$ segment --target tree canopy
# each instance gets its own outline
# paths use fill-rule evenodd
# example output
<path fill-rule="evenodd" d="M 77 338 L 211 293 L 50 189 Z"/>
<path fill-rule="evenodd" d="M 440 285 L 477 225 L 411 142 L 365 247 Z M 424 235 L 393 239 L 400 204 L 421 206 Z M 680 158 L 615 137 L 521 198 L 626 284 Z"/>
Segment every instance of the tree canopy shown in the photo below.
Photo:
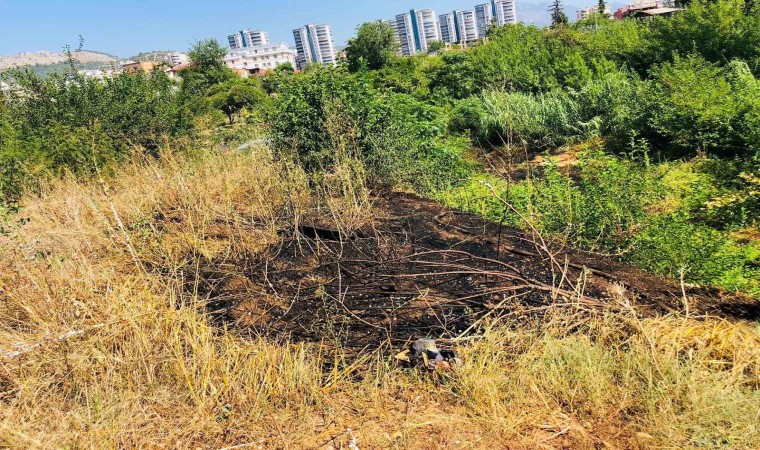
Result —
<path fill-rule="evenodd" d="M 356 72 L 366 67 L 371 70 L 378 70 L 384 67 L 394 58 L 399 46 L 396 39 L 395 33 L 391 27 L 385 23 L 381 22 L 370 22 L 362 24 L 358 29 L 356 37 L 349 40 L 346 52 L 350 71 Z"/>

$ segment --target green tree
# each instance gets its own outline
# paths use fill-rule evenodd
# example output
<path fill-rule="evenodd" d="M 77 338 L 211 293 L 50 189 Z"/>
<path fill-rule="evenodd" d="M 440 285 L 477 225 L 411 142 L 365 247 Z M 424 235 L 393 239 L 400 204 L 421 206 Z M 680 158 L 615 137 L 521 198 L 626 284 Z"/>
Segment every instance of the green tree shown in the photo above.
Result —
<path fill-rule="evenodd" d="M 200 95 L 204 94 L 210 88 L 215 85 L 223 83 L 234 78 L 236 74 L 224 65 L 224 58 L 227 52 L 216 40 L 212 39 L 198 41 L 188 53 L 193 64 L 179 72 L 183 80 L 182 87 L 183 92 L 187 94 Z"/>
<path fill-rule="evenodd" d="M 276 67 L 275 66 L 274 72 L 280 74 L 286 74 L 284 73 L 290 74 L 295 72 L 295 69 L 291 62 L 287 62 L 285 63 L 280 65 Z"/>
<path fill-rule="evenodd" d="M 244 109 L 254 107 L 264 102 L 267 97 L 263 89 L 250 79 L 234 79 L 215 86 L 210 89 L 208 100 L 211 106 L 223 112 L 227 117 L 230 124 L 233 124 L 237 115 Z"/>
<path fill-rule="evenodd" d="M 553 0 L 550 10 L 552 23 L 552 27 L 558 27 L 565 26 L 570 22 L 564 10 L 561 0 Z"/>
<path fill-rule="evenodd" d="M 348 46 L 346 50 L 349 68 L 352 72 L 356 72 L 366 67 L 372 70 L 379 70 L 386 66 L 394 57 L 398 49 L 395 33 L 390 26 L 382 22 L 369 22 L 361 25 L 357 31 L 357 36 L 348 42 Z"/>
<path fill-rule="evenodd" d="M 606 2 L 605 0 L 599 0 L 598 5 L 598 13 L 606 17 L 607 15 L 606 11 L 607 7 Z"/>

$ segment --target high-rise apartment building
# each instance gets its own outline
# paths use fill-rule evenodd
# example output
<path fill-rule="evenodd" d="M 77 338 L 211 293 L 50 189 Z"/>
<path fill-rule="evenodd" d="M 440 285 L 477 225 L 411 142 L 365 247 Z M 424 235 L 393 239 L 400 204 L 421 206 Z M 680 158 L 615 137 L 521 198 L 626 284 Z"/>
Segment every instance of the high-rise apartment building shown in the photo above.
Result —
<path fill-rule="evenodd" d="M 329 25 L 319 25 L 309 24 L 303 27 L 293 30 L 294 37 L 297 51 L 297 67 L 302 70 L 308 63 L 316 63 L 328 65 L 335 65 L 337 60 L 332 30 Z"/>
<path fill-rule="evenodd" d="M 427 51 L 430 43 L 442 40 L 435 11 L 431 9 L 423 9 L 419 10 L 411 10 L 407 13 L 400 14 L 396 16 L 397 26 L 397 31 L 401 47 L 401 54 L 408 56 L 421 51 Z"/>
<path fill-rule="evenodd" d="M 458 29 L 456 21 L 456 16 L 455 12 L 450 12 L 439 16 L 439 21 L 441 36 L 441 41 L 451 44 L 459 42 Z"/>
<path fill-rule="evenodd" d="M 228 36 L 228 44 L 231 50 L 236 50 L 244 48 L 261 46 L 269 44 L 269 33 L 265 31 L 245 29 Z"/>
<path fill-rule="evenodd" d="M 455 13 L 457 29 L 458 42 L 463 43 L 473 42 L 479 39 L 479 34 L 477 24 L 476 15 L 473 10 L 467 10 L 463 11 L 456 11 Z"/>
<path fill-rule="evenodd" d="M 450 13 L 440 15 L 439 20 L 441 39 L 447 43 L 464 43 L 476 41 L 479 37 L 475 11 L 470 10 L 468 11 L 454 11 Z"/>
<path fill-rule="evenodd" d="M 492 0 L 488 3 L 482 4 L 475 6 L 475 13 L 478 32 L 480 37 L 486 37 L 489 28 L 493 25 L 502 26 L 506 24 L 517 24 L 517 14 L 515 4 L 515 0 Z"/>
<path fill-rule="evenodd" d="M 387 25 L 393 30 L 396 43 L 400 45 L 400 37 L 398 31 L 398 24 L 396 19 L 395 18 L 393 19 L 385 20 L 380 20 L 380 22 L 385 24 Z M 397 53 L 400 53 L 400 49 L 399 52 Z"/>
<path fill-rule="evenodd" d="M 508 24 L 517 24 L 517 14 L 515 4 L 515 0 L 497 0 L 493 2 L 495 11 L 494 12 L 497 25 L 502 26 Z"/>
<path fill-rule="evenodd" d="M 494 23 L 494 15 L 495 17 L 493 2 L 483 4 L 477 5 L 476 4 L 475 9 L 476 22 L 479 36 L 486 37 L 489 29 Z"/>

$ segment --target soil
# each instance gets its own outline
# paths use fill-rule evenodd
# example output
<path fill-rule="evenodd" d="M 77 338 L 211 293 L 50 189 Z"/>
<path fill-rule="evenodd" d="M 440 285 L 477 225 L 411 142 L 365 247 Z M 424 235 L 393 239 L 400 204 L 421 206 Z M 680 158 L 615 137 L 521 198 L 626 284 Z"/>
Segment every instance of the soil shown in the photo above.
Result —
<path fill-rule="evenodd" d="M 718 316 L 736 320 L 756 320 L 760 318 L 760 301 L 715 289 L 680 285 L 617 262 L 610 258 L 561 247 L 547 241 L 545 249 L 540 237 L 496 224 L 474 215 L 449 210 L 436 203 L 408 194 L 396 193 L 376 201 L 376 215 L 372 224 L 351 234 L 314 224 L 289 232 L 280 246 L 243 264 L 235 275 L 210 273 L 204 275 L 211 306 L 217 317 L 253 334 L 297 342 L 334 343 L 357 351 L 389 344 L 396 349 L 418 338 L 453 339 L 476 331 L 481 317 L 509 314 L 519 318 L 548 305 L 561 304 L 584 311 L 594 312 L 634 307 L 640 316 L 662 315 L 685 310 L 685 297 L 691 314 Z M 620 304 L 625 297 L 632 305 Z"/>

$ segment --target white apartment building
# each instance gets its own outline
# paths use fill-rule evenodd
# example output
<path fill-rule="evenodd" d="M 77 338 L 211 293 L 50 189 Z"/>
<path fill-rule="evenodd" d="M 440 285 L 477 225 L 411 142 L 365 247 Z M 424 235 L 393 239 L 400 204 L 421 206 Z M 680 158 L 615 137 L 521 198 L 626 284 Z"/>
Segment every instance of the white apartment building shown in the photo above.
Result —
<path fill-rule="evenodd" d="M 473 42 L 479 39 L 479 35 L 475 11 L 471 10 L 466 10 L 464 11 L 456 11 L 455 13 L 457 29 L 458 42 L 463 43 Z"/>
<path fill-rule="evenodd" d="M 483 4 L 477 5 L 475 7 L 476 24 L 478 31 L 479 37 L 486 37 L 489 29 L 495 23 L 495 17 L 494 8 L 492 3 L 487 3 Z"/>
<path fill-rule="evenodd" d="M 296 52 L 285 43 L 281 43 L 277 45 L 271 44 L 260 46 L 249 47 L 230 51 L 224 59 L 225 65 L 232 69 L 240 69 L 248 71 L 250 73 L 256 73 L 271 70 L 285 63 L 291 63 L 294 67 L 296 63 Z"/>
<path fill-rule="evenodd" d="M 591 15 L 599 12 L 599 8 L 598 4 L 593 6 L 590 6 L 577 11 L 577 20 L 583 20 L 587 18 Z M 604 13 L 611 16 L 612 12 L 610 6 L 606 5 Z"/>
<path fill-rule="evenodd" d="M 234 50 L 251 47 L 255 47 L 267 45 L 269 44 L 269 33 L 265 31 L 245 29 L 228 36 L 228 44 L 230 49 Z"/>
<path fill-rule="evenodd" d="M 168 58 L 171 66 L 173 67 L 181 65 L 188 64 L 190 60 L 189 56 L 185 53 L 175 52 L 168 54 Z"/>
<path fill-rule="evenodd" d="M 407 13 L 396 15 L 397 29 L 401 46 L 401 54 L 407 56 L 423 51 L 427 51 L 430 43 L 442 40 L 437 18 L 433 9 L 423 9 L 419 10 L 411 10 Z"/>
<path fill-rule="evenodd" d="M 456 21 L 456 16 L 454 12 L 450 12 L 439 16 L 439 20 L 441 36 L 442 41 L 451 44 L 459 42 L 459 39 Z"/>
<path fill-rule="evenodd" d="M 319 25 L 309 24 L 303 27 L 293 30 L 297 53 L 296 64 L 301 71 L 308 63 L 316 63 L 328 65 L 333 65 L 337 64 L 337 59 L 333 36 L 332 29 L 329 25 Z"/>
<path fill-rule="evenodd" d="M 475 6 L 475 13 L 478 32 L 480 37 L 485 37 L 490 26 L 494 25 L 502 26 L 506 24 L 517 24 L 517 13 L 515 5 L 515 0 L 492 0 L 488 3 L 482 4 Z"/>
<path fill-rule="evenodd" d="M 471 10 L 467 11 L 456 11 L 440 15 L 439 20 L 441 39 L 447 43 L 464 43 L 476 41 L 479 37 L 475 11 Z"/>
<path fill-rule="evenodd" d="M 506 24 L 517 24 L 517 14 L 515 4 L 515 0 L 497 0 L 493 2 L 494 6 L 494 13 L 497 25 L 502 26 Z"/>

